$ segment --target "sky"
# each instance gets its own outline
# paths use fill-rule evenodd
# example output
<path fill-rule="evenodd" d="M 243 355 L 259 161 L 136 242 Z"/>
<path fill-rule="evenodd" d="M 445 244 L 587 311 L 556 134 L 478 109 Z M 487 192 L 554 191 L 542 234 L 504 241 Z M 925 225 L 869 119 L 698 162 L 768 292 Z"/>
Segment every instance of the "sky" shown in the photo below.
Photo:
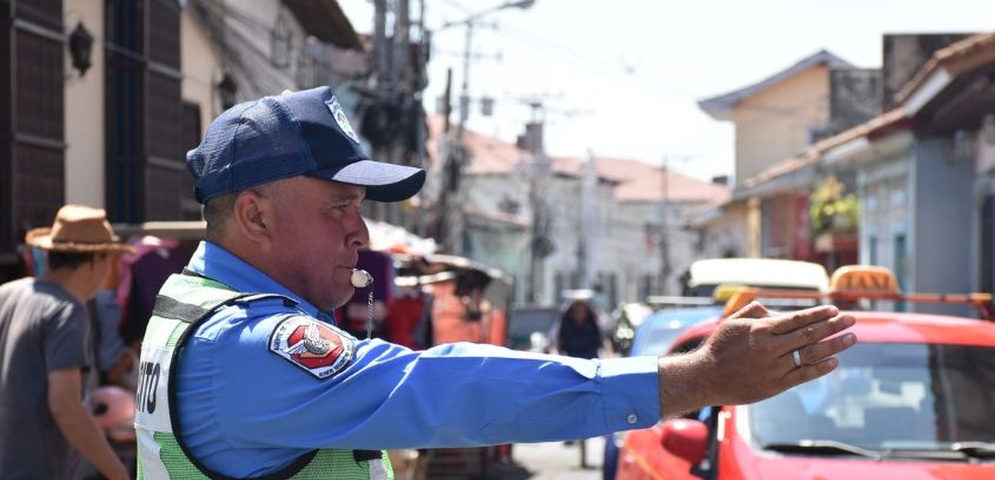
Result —
<path fill-rule="evenodd" d="M 583 156 L 589 153 L 667 166 L 705 181 L 716 175 L 734 175 L 734 131 L 731 123 L 714 120 L 698 107 L 698 101 L 749 86 L 824 48 L 857 67 L 877 68 L 881 66 L 882 35 L 898 33 L 959 33 L 995 31 L 995 1 L 991 0 L 581 0 L 536 0 L 530 9 L 504 9 L 487 13 L 473 30 L 468 89 L 471 99 L 490 97 L 495 100 L 493 116 L 485 117 L 475 105 L 471 107 L 467 127 L 512 142 L 534 114 L 528 103 L 539 99 L 544 104 L 546 151 L 553 156 Z M 428 87 L 424 93 L 426 111 L 436 113 L 436 100 L 445 89 L 446 70 L 452 69 L 453 101 L 461 90 L 466 30 L 462 25 L 440 28 L 501 4 L 503 0 L 425 0 L 425 28 L 433 31 Z M 354 27 L 361 33 L 373 32 L 373 5 L 371 0 L 338 0 Z M 410 0 L 413 21 L 418 21 L 420 0 Z"/>

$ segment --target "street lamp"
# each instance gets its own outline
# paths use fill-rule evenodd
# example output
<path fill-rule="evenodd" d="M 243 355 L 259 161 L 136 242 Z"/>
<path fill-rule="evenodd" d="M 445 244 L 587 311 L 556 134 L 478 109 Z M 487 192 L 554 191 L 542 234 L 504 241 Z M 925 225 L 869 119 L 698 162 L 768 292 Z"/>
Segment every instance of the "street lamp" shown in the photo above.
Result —
<path fill-rule="evenodd" d="M 68 45 L 73 67 L 80 71 L 81 78 L 91 66 L 91 53 L 94 42 L 94 38 L 90 32 L 85 28 L 81 21 L 69 36 L 68 41 Z"/>

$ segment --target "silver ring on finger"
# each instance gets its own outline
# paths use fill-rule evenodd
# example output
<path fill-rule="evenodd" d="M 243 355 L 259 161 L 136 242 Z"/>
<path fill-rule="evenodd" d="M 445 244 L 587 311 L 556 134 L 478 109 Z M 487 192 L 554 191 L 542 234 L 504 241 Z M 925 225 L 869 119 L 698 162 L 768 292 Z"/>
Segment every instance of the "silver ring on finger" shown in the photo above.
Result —
<path fill-rule="evenodd" d="M 801 358 L 800 349 L 794 349 L 792 352 L 792 356 L 795 367 L 798 368 L 802 366 L 802 362 Z"/>

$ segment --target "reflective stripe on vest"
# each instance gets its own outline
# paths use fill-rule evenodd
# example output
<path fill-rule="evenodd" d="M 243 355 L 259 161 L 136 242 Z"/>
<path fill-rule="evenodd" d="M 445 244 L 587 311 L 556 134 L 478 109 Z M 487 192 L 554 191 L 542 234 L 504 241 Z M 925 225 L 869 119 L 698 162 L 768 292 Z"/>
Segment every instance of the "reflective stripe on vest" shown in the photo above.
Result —
<path fill-rule="evenodd" d="M 138 440 L 138 478 L 143 479 L 223 479 L 230 478 L 206 467 L 190 455 L 181 437 L 175 434 L 179 421 L 171 412 L 175 411 L 175 393 L 173 389 L 178 349 L 199 324 L 224 307 L 264 299 L 281 298 L 289 305 L 297 305 L 293 299 L 278 294 L 248 294 L 235 291 L 211 279 L 192 275 L 172 275 L 167 279 L 158 297 L 143 340 L 139 373 L 139 383 L 136 395 L 136 417 L 135 424 Z M 393 480 L 393 474 L 386 452 L 374 452 L 333 449 L 318 449 L 302 456 L 280 471 L 258 478 L 273 479 L 281 478 L 304 479 Z"/>

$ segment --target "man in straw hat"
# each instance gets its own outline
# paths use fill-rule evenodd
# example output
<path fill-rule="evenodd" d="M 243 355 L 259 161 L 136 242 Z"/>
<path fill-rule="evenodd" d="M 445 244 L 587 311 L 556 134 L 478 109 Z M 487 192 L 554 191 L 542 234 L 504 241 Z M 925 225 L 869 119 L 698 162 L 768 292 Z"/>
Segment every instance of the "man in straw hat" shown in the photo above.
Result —
<path fill-rule="evenodd" d="M 103 210 L 76 205 L 66 205 L 59 210 L 52 227 L 35 229 L 26 233 L 25 244 L 47 251 L 46 267 L 40 278 L 27 277 L 0 285 L 0 478 L 72 479 L 76 477 L 80 454 L 101 473 L 111 479 L 128 479 L 130 474 L 112 449 L 83 400 L 93 365 L 93 349 L 86 303 L 93 298 L 112 268 L 114 252 L 128 251 L 130 247 L 116 241 Z"/>
<path fill-rule="evenodd" d="M 586 438 L 655 424 L 660 418 L 709 405 L 750 403 L 825 374 L 837 367 L 835 355 L 857 341 L 850 332 L 830 338 L 853 324 L 854 318 L 828 306 L 777 316 L 754 303 L 726 322 L 698 351 L 679 357 L 592 360 L 519 352 L 490 345 L 455 343 L 418 352 L 376 339 L 355 338 L 339 327 L 329 312 L 345 304 L 367 277 L 354 271 L 359 251 L 371 242 L 360 208 L 364 201 L 399 202 L 416 195 L 426 178 L 422 169 L 371 160 L 329 87 L 322 87 L 245 102 L 230 108 L 211 123 L 202 144 L 187 154 L 188 167 L 194 176 L 196 198 L 203 204 L 208 233 L 182 274 L 171 276 L 161 289 L 143 341 L 136 419 L 141 472 L 145 478 L 218 478 L 243 477 L 368 479 L 392 478 L 385 449 L 459 447 Z"/>

